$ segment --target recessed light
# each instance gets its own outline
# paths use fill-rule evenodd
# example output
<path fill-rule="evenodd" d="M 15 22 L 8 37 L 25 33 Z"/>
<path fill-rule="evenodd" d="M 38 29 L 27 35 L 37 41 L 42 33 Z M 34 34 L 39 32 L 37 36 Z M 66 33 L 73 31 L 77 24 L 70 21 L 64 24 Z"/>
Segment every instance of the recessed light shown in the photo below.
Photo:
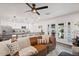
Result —
<path fill-rule="evenodd" d="M 46 15 L 50 15 L 49 11 L 48 13 L 47 11 Z"/>

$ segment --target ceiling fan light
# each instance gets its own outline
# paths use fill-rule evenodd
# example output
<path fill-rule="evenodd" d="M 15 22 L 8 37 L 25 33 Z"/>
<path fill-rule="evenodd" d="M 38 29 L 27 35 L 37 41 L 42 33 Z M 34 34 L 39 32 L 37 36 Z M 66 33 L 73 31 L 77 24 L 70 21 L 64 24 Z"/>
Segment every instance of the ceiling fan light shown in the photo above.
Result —
<path fill-rule="evenodd" d="M 33 13 L 36 13 L 36 10 L 33 10 Z"/>

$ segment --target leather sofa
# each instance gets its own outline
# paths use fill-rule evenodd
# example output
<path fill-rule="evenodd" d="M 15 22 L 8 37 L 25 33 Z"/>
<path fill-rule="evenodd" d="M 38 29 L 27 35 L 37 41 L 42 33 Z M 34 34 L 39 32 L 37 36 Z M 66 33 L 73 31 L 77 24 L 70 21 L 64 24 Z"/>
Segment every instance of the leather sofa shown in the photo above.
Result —
<path fill-rule="evenodd" d="M 50 36 L 50 38 L 48 35 L 48 38 L 49 42 L 47 43 L 43 43 L 39 44 L 37 43 L 37 39 L 41 40 L 39 39 L 46 39 L 42 37 L 45 35 L 42 36 L 38 36 L 30 37 L 30 41 L 32 46 L 36 48 L 38 51 L 39 52 L 35 55 L 42 56 L 47 55 L 47 53 L 48 53 L 54 49 L 55 49 L 56 45 L 56 38 L 54 36 Z M 47 37 L 47 36 L 46 35 L 46 37 Z"/>

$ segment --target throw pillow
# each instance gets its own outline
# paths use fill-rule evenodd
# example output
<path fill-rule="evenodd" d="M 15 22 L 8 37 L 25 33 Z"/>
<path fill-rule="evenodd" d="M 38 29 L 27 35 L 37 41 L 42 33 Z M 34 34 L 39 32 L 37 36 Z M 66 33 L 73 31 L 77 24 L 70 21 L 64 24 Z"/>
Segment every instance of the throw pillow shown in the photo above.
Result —
<path fill-rule="evenodd" d="M 20 50 L 29 46 L 30 46 L 30 41 L 28 37 L 24 37 L 16 39 L 19 41 L 17 41 L 19 45 L 20 49 Z"/>
<path fill-rule="evenodd" d="M 37 39 L 38 44 L 45 44 L 49 43 L 49 36 L 45 35 L 44 36 L 43 34 L 42 39 Z"/>
<path fill-rule="evenodd" d="M 42 39 L 44 39 L 46 43 L 49 43 L 49 36 L 48 35 L 44 35 L 43 34 Z"/>
<path fill-rule="evenodd" d="M 7 45 L 10 51 L 10 55 L 14 55 L 19 51 L 19 47 L 17 42 L 12 42 L 14 43 L 8 44 Z"/>

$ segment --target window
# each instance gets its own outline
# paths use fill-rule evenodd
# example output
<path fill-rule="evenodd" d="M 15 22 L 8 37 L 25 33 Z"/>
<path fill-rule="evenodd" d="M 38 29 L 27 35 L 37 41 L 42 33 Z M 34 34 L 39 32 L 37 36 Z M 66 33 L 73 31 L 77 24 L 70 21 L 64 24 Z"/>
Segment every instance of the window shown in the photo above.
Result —
<path fill-rule="evenodd" d="M 55 33 L 55 24 L 52 24 L 48 25 L 47 31 L 48 29 L 48 35 L 51 35 L 51 33 Z"/>
<path fill-rule="evenodd" d="M 58 23 L 58 38 L 60 39 L 64 39 L 64 23 L 60 23 L 59 25 Z"/>
<path fill-rule="evenodd" d="M 55 33 L 55 24 L 51 24 L 51 33 Z"/>

